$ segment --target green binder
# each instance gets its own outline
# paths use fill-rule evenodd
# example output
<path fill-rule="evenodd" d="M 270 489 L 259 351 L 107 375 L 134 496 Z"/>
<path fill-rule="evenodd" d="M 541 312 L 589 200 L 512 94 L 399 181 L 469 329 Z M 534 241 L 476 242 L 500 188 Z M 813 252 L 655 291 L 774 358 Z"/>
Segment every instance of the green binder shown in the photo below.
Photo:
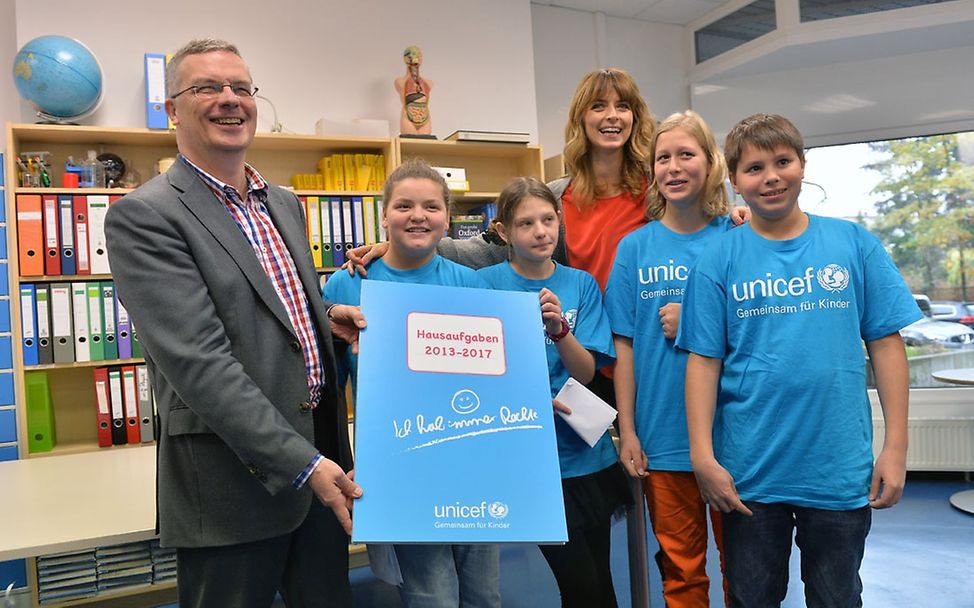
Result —
<path fill-rule="evenodd" d="M 91 361 L 100 361 L 105 359 L 105 350 L 104 313 L 102 305 L 101 284 L 98 282 L 89 282 L 85 284 L 88 302 L 89 322 L 89 344 Z"/>
<path fill-rule="evenodd" d="M 26 410 L 28 438 L 28 453 L 46 452 L 52 450 L 56 443 L 56 433 L 53 402 L 52 402 L 47 372 L 29 372 L 25 374 Z"/>
<path fill-rule="evenodd" d="M 131 335 L 131 342 L 132 358 L 139 358 L 143 356 L 140 340 L 139 340 L 136 328 L 132 324 Z"/>

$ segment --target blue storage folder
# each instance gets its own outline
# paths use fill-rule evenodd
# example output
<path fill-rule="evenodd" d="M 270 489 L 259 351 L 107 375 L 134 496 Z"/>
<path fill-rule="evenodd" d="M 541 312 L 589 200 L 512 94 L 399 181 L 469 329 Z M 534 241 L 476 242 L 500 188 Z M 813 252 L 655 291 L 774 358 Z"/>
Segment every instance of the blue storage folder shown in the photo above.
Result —
<path fill-rule="evenodd" d="M 0 336 L 0 369 L 12 369 L 12 342 L 10 336 Z"/>
<path fill-rule="evenodd" d="M 168 118 L 165 108 L 165 77 L 166 59 L 164 54 L 152 53 L 146 53 L 144 58 L 145 64 L 146 108 L 146 126 L 150 129 L 168 129 Z"/>
<path fill-rule="evenodd" d="M 59 224 L 60 232 L 59 238 L 60 248 L 61 275 L 76 275 L 75 236 L 75 231 L 73 205 L 73 196 L 63 194 L 58 196 L 58 205 L 60 220 Z"/>
<path fill-rule="evenodd" d="M 9 266 L 6 264 L 0 264 L 0 296 L 9 296 L 9 279 L 8 274 Z M 4 227 L 0 227 L 0 235 L 3 239 L 4 243 L 6 239 L 6 231 Z M 5 250 L 5 246 L 1 248 Z"/>
<path fill-rule="evenodd" d="M 18 452 L 16 443 L 15 445 L 10 445 L 0 446 L 0 462 L 16 460 L 19 458 Z"/>
<path fill-rule="evenodd" d="M 0 406 L 5 405 L 15 405 L 13 374 L 9 372 L 4 373 L 0 373 Z"/>
<path fill-rule="evenodd" d="M 38 364 L 37 325 L 35 298 L 35 289 L 33 284 L 20 284 L 20 291 L 21 317 L 22 330 L 23 362 L 25 366 Z"/>
<path fill-rule="evenodd" d="M 0 444 L 16 442 L 17 437 L 16 428 L 16 413 L 14 409 L 4 409 L 0 411 Z"/>
<path fill-rule="evenodd" d="M 15 560 L 0 562 L 0 589 L 6 589 L 12 582 L 14 589 L 27 586 L 26 569 L 26 561 L 22 560 Z"/>

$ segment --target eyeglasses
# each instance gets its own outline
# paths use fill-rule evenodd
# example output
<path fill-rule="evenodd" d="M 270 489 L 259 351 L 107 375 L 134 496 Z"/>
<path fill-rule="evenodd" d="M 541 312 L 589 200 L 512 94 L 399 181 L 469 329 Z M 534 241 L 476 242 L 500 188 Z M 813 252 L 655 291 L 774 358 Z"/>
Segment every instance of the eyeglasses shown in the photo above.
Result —
<path fill-rule="evenodd" d="M 191 90 L 197 98 L 206 99 L 212 99 L 222 94 L 224 88 L 229 87 L 231 91 L 239 98 L 251 98 L 255 96 L 259 89 L 250 85 L 237 83 L 233 84 L 221 84 L 214 83 L 208 84 L 190 86 L 170 96 L 170 99 L 174 99 Z"/>

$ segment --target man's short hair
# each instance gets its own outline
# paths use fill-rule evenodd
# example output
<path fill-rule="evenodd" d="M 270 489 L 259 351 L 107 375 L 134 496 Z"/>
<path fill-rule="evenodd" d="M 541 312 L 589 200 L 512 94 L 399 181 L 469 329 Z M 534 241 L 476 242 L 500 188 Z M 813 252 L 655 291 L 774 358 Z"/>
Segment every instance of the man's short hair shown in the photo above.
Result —
<path fill-rule="evenodd" d="M 755 114 L 743 119 L 736 124 L 726 136 L 724 154 L 730 176 L 734 175 L 745 146 L 749 145 L 770 152 L 781 146 L 785 146 L 793 149 L 804 164 L 804 150 L 803 139 L 800 133 L 793 123 L 785 117 L 774 114 Z"/>
<path fill-rule="evenodd" d="M 182 61 L 187 56 L 222 51 L 241 56 L 236 46 L 224 40 L 208 38 L 192 40 L 177 51 L 168 62 L 166 69 L 166 94 L 168 98 L 178 92 L 177 74 Z"/>

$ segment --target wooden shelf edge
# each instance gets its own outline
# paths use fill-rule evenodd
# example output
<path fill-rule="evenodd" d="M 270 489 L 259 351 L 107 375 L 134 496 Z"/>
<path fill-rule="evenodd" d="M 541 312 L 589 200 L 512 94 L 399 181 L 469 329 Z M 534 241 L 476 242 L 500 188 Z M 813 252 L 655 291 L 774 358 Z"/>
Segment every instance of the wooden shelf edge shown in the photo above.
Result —
<path fill-rule="evenodd" d="M 155 584 L 137 585 L 101 592 L 93 596 L 43 604 L 43 608 L 67 608 L 75 606 L 97 606 L 101 608 L 116 608 L 164 604 L 174 602 L 177 596 L 177 585 L 175 579 Z M 35 602 L 35 607 L 40 606 Z"/>
<path fill-rule="evenodd" d="M 60 369 L 67 369 L 90 368 L 108 366 L 131 365 L 141 364 L 145 362 L 144 358 L 138 358 L 118 359 L 77 362 L 57 363 L 37 365 L 30 365 L 22 367 L 25 372 L 55 370 Z"/>
<path fill-rule="evenodd" d="M 124 195 L 133 191 L 133 188 L 73 188 L 51 187 L 18 187 L 13 190 L 13 194 L 66 194 L 79 195 L 83 194 L 106 195 Z"/>
<path fill-rule="evenodd" d="M 365 196 L 380 197 L 384 193 L 381 191 L 357 191 L 340 191 L 300 189 L 293 189 L 292 192 L 298 196 L 323 196 L 336 197 L 359 196 Z"/>
<path fill-rule="evenodd" d="M 46 275 L 24 276 L 22 275 L 18 277 L 18 283 L 58 282 L 104 281 L 113 279 L 112 274 L 93 274 L 91 275 Z"/>
<path fill-rule="evenodd" d="M 57 445 L 51 450 L 47 452 L 26 453 L 23 457 L 30 458 L 44 458 L 91 452 L 132 449 L 149 446 L 155 446 L 155 441 L 136 444 L 127 444 L 115 445 L 103 448 L 98 445 L 97 440 L 90 441 L 81 441 Z"/>

